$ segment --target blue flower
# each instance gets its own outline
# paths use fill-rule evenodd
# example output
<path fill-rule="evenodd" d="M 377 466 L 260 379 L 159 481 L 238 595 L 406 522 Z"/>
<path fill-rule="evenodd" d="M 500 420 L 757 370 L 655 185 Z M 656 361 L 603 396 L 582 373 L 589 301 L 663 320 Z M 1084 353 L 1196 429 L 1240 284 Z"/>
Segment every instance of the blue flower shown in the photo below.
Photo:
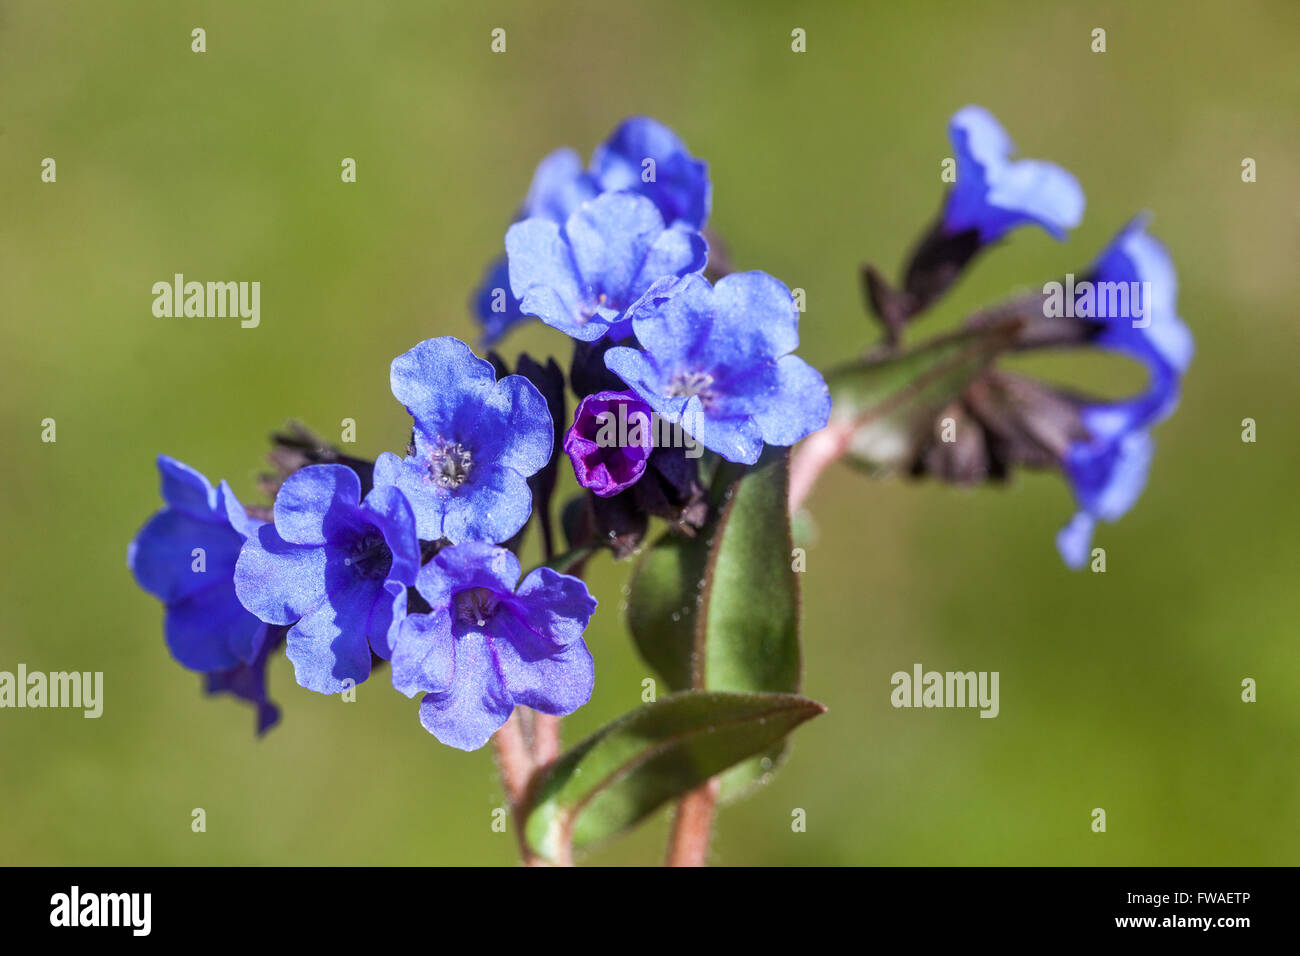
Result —
<path fill-rule="evenodd" d="M 1190 332 L 1177 314 L 1177 274 L 1164 245 L 1145 232 L 1148 218 L 1144 215 L 1133 218 L 1101 253 L 1085 277 L 1097 291 L 1091 317 L 1099 326 L 1093 338 L 1095 344 L 1138 360 L 1147 368 L 1150 382 L 1145 393 L 1126 405 L 1133 427 L 1152 424 L 1168 416 L 1176 407 L 1181 379 L 1194 355 L 1194 343 Z M 1130 294 L 1109 296 L 1100 290 L 1121 284 Z M 1142 316 L 1134 304 L 1140 301 Z"/>
<path fill-rule="evenodd" d="M 362 502 L 360 479 L 349 467 L 333 464 L 308 466 L 287 477 L 274 502 L 274 524 L 263 525 L 244 544 L 234 571 L 235 590 L 244 607 L 269 624 L 292 625 L 287 635 L 287 655 L 293 663 L 297 682 L 307 689 L 329 694 L 340 693 L 348 680 L 359 684 L 370 675 L 372 648 L 382 659 L 391 656 L 391 643 L 406 608 L 406 588 L 413 583 L 421 559 L 411 507 L 398 488 L 376 486 Z"/>
<path fill-rule="evenodd" d="M 1182 378 L 1195 351 L 1191 334 L 1177 314 L 1177 276 L 1165 247 L 1145 232 L 1146 219 L 1140 216 L 1129 223 L 1098 257 L 1087 277 L 1095 290 L 1109 283 L 1126 283 L 1131 292 L 1123 297 L 1097 294 L 1089 320 L 1096 326 L 1091 339 L 1097 346 L 1131 356 L 1147 368 L 1148 386 L 1135 397 L 1115 402 L 1081 403 L 1079 420 L 1088 437 L 1070 444 L 1062 464 L 1080 509 L 1057 539 L 1058 550 L 1068 565 L 1077 568 L 1086 564 L 1097 521 L 1115 522 L 1134 505 L 1145 484 L 1154 448 L 1148 430 L 1173 412 L 1178 403 Z M 1142 301 L 1141 317 L 1132 303 Z"/>
<path fill-rule="evenodd" d="M 1112 437 L 1099 432 L 1091 441 L 1072 443 L 1063 464 L 1080 509 L 1057 537 L 1057 549 L 1068 566 L 1077 569 L 1086 565 L 1090 553 L 1092 536 L 1098 521 L 1115 522 L 1134 505 L 1145 486 L 1153 452 L 1153 443 L 1147 431 L 1126 431 Z"/>
<path fill-rule="evenodd" d="M 702 276 L 690 275 L 672 284 L 660 282 L 633 311 L 632 325 L 643 350 L 618 346 L 606 352 L 606 362 L 663 420 L 682 425 L 687 433 L 731 462 L 756 463 L 764 444 L 788 446 L 826 425 L 830 409 L 830 394 L 820 373 L 792 353 L 798 344 L 798 313 L 788 287 L 765 272 L 732 273 L 711 286 Z"/>
<path fill-rule="evenodd" d="M 443 743 L 466 751 L 481 748 L 519 704 L 553 716 L 570 714 L 589 700 L 594 684 L 594 663 L 581 635 L 597 605 L 582 580 L 544 567 L 533 571 L 519 584 L 520 565 L 514 554 L 503 548 L 477 543 L 442 548 L 420 571 L 415 586 L 432 610 L 408 615 L 400 626 L 392 659 L 392 685 L 410 698 L 423 691 L 419 715 L 422 725 Z"/>
<path fill-rule="evenodd" d="M 680 139 L 667 127 L 648 117 L 633 117 L 622 123 L 594 153 L 589 169 L 583 169 L 579 155 L 571 149 L 556 150 L 539 163 L 524 202 L 514 221 L 540 217 L 562 225 L 583 203 L 607 191 L 630 191 L 644 196 L 653 202 L 667 224 L 698 231 L 704 226 L 711 208 L 711 188 L 707 164 L 692 157 Z M 471 301 L 471 309 L 483 324 L 485 345 L 497 341 L 517 322 L 527 317 L 509 286 L 507 259 L 503 256 L 491 263 Z"/>
<path fill-rule="evenodd" d="M 227 689 L 257 706 L 259 735 L 278 721 L 278 708 L 268 700 L 265 689 L 265 662 L 282 635 L 244 609 L 236 594 L 232 577 L 243 542 L 265 523 L 249 516 L 225 481 L 214 488 L 205 476 L 181 462 L 161 454 L 157 460 L 165 508 L 151 517 L 128 547 L 127 563 L 141 587 L 165 603 L 164 636 L 171 654 L 184 667 L 205 674 L 209 693 Z"/>
<path fill-rule="evenodd" d="M 148 520 L 128 547 L 127 563 L 141 587 L 161 600 L 166 607 L 164 630 L 166 643 L 173 657 L 186 668 L 204 673 L 231 668 L 255 659 L 267 636 L 267 625 L 244 609 L 237 597 L 232 578 L 240 550 L 247 537 L 255 534 L 263 523 L 249 516 L 225 480 L 215 489 L 203 474 L 177 460 L 161 454 L 157 460 L 165 508 Z"/>
<path fill-rule="evenodd" d="M 506 239 L 511 287 L 521 302 L 521 310 L 576 339 L 591 342 L 610 334 L 615 340 L 625 337 L 631 329 L 625 313 L 657 280 L 700 272 L 707 261 L 707 245 L 698 233 L 667 226 L 654 202 L 630 192 L 607 193 L 578 207 L 562 226 L 539 216 L 511 226 Z"/>
<path fill-rule="evenodd" d="M 499 341 L 516 323 L 532 317 L 521 312 L 519 301 L 510 290 L 508 259 L 503 255 L 487 266 L 481 284 L 472 295 L 471 310 L 478 318 L 482 327 L 482 343 L 489 346 Z"/>
<path fill-rule="evenodd" d="M 210 694 L 227 693 L 253 704 L 256 710 L 256 730 L 259 735 L 264 734 L 279 721 L 280 710 L 269 698 L 266 690 L 265 671 L 270 654 L 282 646 L 286 627 L 275 626 L 269 628 L 269 634 L 256 657 L 248 663 L 240 662 L 230 668 L 208 672 L 205 676 L 206 692 Z"/>
<path fill-rule="evenodd" d="M 466 344 L 451 336 L 424 341 L 391 362 L 391 390 L 414 418 L 413 449 L 405 460 L 386 452 L 375 461 L 375 486 L 395 486 L 403 491 L 414 513 L 418 536 L 424 540 L 503 542 L 512 536 L 529 520 L 532 498 L 526 479 L 548 464 L 554 442 L 554 426 L 547 403 L 537 388 L 522 375 L 508 375 L 497 381 L 491 364 L 476 357 Z"/>
<path fill-rule="evenodd" d="M 956 180 L 948 196 L 943 216 L 944 229 L 949 235 L 976 229 L 981 243 L 993 243 L 1015 227 L 1026 222 L 1036 223 L 1059 240 L 1081 221 L 1085 204 L 1083 192 L 1077 180 L 1060 166 L 1040 160 L 1011 160 L 1015 145 L 992 114 L 983 108 L 971 105 L 959 110 L 950 121 L 949 132 L 956 159 Z"/>
<path fill-rule="evenodd" d="M 544 157 L 537 167 L 516 221 L 534 217 L 541 217 L 562 223 L 579 206 L 603 191 L 594 177 L 584 170 L 579 156 L 573 149 L 561 148 Z"/>
<path fill-rule="evenodd" d="M 633 191 L 652 199 L 666 223 L 697 231 L 703 229 L 711 210 L 712 195 L 707 163 L 692 157 L 684 144 L 671 129 L 648 117 L 634 117 L 624 121 L 594 153 L 590 169 L 600 191 Z"/>

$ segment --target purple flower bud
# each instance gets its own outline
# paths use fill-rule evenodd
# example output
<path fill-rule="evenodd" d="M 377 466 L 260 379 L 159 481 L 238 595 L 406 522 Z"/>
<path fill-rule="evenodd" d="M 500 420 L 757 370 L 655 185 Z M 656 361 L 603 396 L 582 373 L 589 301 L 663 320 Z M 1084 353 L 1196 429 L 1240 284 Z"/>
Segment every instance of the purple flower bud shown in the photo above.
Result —
<path fill-rule="evenodd" d="M 576 410 L 574 423 L 564 438 L 563 448 L 572 461 L 578 483 L 601 497 L 609 497 L 635 484 L 646 470 L 646 464 L 654 445 L 654 422 L 652 409 L 633 392 L 603 391 L 584 397 Z"/>

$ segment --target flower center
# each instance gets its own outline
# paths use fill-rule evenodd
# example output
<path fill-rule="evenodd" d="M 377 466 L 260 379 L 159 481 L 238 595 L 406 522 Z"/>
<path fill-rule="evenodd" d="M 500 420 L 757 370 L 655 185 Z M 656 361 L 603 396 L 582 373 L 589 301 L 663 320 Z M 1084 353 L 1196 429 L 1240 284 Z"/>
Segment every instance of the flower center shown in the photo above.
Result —
<path fill-rule="evenodd" d="M 707 406 L 713 399 L 712 387 L 714 380 L 712 374 L 702 371 L 683 371 L 676 374 L 669 382 L 668 397 L 699 397 L 702 403 Z"/>
<path fill-rule="evenodd" d="M 453 605 L 456 617 L 460 622 L 481 627 L 485 626 L 495 613 L 500 603 L 496 594 L 488 588 L 475 587 L 457 593 L 453 599 Z"/>
<path fill-rule="evenodd" d="M 599 310 L 607 301 L 607 293 L 600 293 L 593 305 L 584 307 L 579 310 L 578 323 L 580 325 L 584 324 L 597 314 Z"/>
<path fill-rule="evenodd" d="M 471 451 L 459 442 L 440 442 L 430 456 L 428 466 L 430 479 L 440 487 L 452 489 L 460 487 L 467 481 L 473 466 L 473 457 Z"/>
<path fill-rule="evenodd" d="M 382 535 L 375 533 L 369 533 L 354 540 L 349 549 L 348 555 L 344 560 L 345 565 L 354 569 L 360 577 L 371 579 L 386 577 L 392 565 L 392 553 Z"/>

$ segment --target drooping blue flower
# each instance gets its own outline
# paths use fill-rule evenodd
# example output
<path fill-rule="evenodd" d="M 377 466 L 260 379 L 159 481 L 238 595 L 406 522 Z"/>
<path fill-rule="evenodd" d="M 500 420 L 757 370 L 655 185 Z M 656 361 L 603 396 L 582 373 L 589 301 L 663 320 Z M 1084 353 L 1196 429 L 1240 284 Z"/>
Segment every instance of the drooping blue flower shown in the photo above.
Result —
<path fill-rule="evenodd" d="M 570 714 L 589 700 L 594 684 L 594 662 L 581 635 L 597 605 L 582 580 L 544 567 L 533 571 L 519 584 L 520 562 L 509 550 L 480 543 L 444 547 L 420 570 L 415 586 L 432 610 L 408 615 L 399 628 L 392 660 L 392 685 L 410 698 L 421 692 L 420 719 L 423 726 L 444 744 L 468 751 L 483 746 L 519 704 L 553 716 Z"/>
<path fill-rule="evenodd" d="M 631 192 L 605 193 L 575 209 L 563 225 L 538 216 L 513 225 L 505 235 L 511 286 L 521 302 L 521 310 L 580 341 L 591 342 L 608 335 L 621 340 L 632 330 L 625 313 L 657 280 L 700 272 L 707 262 L 707 245 L 699 233 L 666 225 L 655 203 Z"/>
<path fill-rule="evenodd" d="M 256 657 L 247 663 L 241 661 L 231 668 L 205 673 L 205 689 L 208 694 L 228 693 L 253 705 L 256 712 L 256 730 L 259 735 L 264 734 L 279 721 L 280 710 L 268 697 L 266 687 L 266 668 L 270 655 L 283 645 L 286 627 L 270 625 L 268 635 Z"/>
<path fill-rule="evenodd" d="M 404 460 L 386 452 L 375 461 L 375 486 L 395 486 L 404 493 L 414 513 L 418 536 L 424 540 L 501 542 L 511 538 L 529 519 L 532 498 L 526 479 L 548 464 L 554 442 L 554 426 L 545 397 L 522 375 L 507 375 L 497 382 L 492 364 L 476 357 L 467 344 L 449 336 L 424 341 L 391 362 L 391 390 L 414 419 L 413 451 Z"/>
<path fill-rule="evenodd" d="M 958 111 L 950 120 L 949 133 L 956 159 L 956 180 L 949 193 L 943 216 L 944 229 L 949 235 L 977 229 L 981 243 L 993 243 L 1019 224 L 1036 223 L 1059 240 L 1081 221 L 1085 205 L 1084 194 L 1076 178 L 1056 164 L 1034 159 L 1011 160 L 1015 147 L 1006 132 L 989 111 L 973 104 Z"/>
<path fill-rule="evenodd" d="M 730 461 L 753 464 L 766 444 L 789 446 L 827 424 L 831 400 L 825 381 L 817 371 L 792 353 L 798 344 L 798 312 L 788 287 L 763 271 L 728 274 L 712 287 L 702 276 L 690 275 L 673 283 L 661 282 L 634 308 L 631 322 L 642 349 L 615 347 L 606 352 L 606 364 L 664 420 L 681 426 L 693 438 Z"/>
<path fill-rule="evenodd" d="M 1090 553 L 1092 536 L 1098 521 L 1115 522 L 1134 505 L 1145 486 L 1153 453 L 1153 443 L 1147 431 L 1124 431 L 1113 437 L 1100 432 L 1090 441 L 1071 444 L 1063 465 L 1080 509 L 1057 537 L 1057 547 L 1067 566 L 1077 569 L 1086 565 Z"/>
<path fill-rule="evenodd" d="M 266 697 L 264 675 L 268 653 L 277 645 L 272 629 L 245 609 L 236 595 L 233 576 L 241 546 L 264 523 L 248 515 L 225 480 L 214 488 L 203 474 L 177 460 L 161 454 L 157 460 L 165 508 L 151 517 L 128 547 L 127 563 L 142 588 L 162 600 L 165 606 L 164 636 L 172 656 L 186 668 L 205 674 L 209 692 L 228 689 L 257 706 L 259 735 L 278 720 L 278 709 Z"/>
<path fill-rule="evenodd" d="M 478 288 L 474 291 L 471 301 L 471 311 L 478 318 L 482 328 L 481 342 L 489 347 L 499 341 L 516 324 L 531 317 L 521 311 L 519 301 L 510 289 L 508 259 L 503 254 L 488 265 Z"/>
<path fill-rule="evenodd" d="M 274 502 L 274 524 L 263 525 L 243 544 L 234 572 L 235 590 L 242 605 L 266 623 L 292 626 L 287 633 L 287 655 L 293 663 L 297 682 L 308 689 L 332 695 L 368 678 L 371 667 L 371 652 L 388 659 L 397 627 L 406 612 L 406 588 L 414 582 L 421 558 L 411 507 L 398 488 L 378 485 L 361 501 L 358 475 L 345 465 L 310 465 L 287 477 Z"/>
<path fill-rule="evenodd" d="M 594 153 L 589 168 L 583 169 L 578 153 L 566 148 L 551 153 L 538 165 L 526 197 L 514 221 L 540 217 L 562 225 L 581 204 L 607 191 L 631 191 L 651 199 L 668 225 L 696 231 L 703 229 L 711 208 L 711 186 L 706 163 L 693 157 L 673 131 L 649 117 L 634 117 L 624 121 Z M 507 258 L 502 256 L 489 265 L 470 305 L 484 327 L 484 344 L 493 344 L 516 323 L 527 317 L 510 287 Z"/>
<path fill-rule="evenodd" d="M 161 600 L 166 607 L 164 630 L 166 643 L 174 658 L 188 669 L 205 673 L 234 667 L 256 657 L 267 635 L 267 625 L 243 608 L 234 591 L 233 574 L 242 544 L 264 523 L 249 516 L 226 481 L 214 488 L 203 474 L 175 459 L 159 454 L 157 461 L 165 507 L 148 520 L 128 547 L 127 563 L 141 587 Z"/>
<path fill-rule="evenodd" d="M 1086 563 L 1097 521 L 1115 522 L 1133 506 L 1145 485 L 1154 447 L 1148 430 L 1173 412 L 1179 400 L 1182 377 L 1191 361 L 1195 346 L 1189 331 L 1177 314 L 1177 276 L 1165 247 L 1145 232 L 1146 218 L 1138 217 L 1125 226 L 1097 259 L 1087 276 L 1095 297 L 1086 319 L 1096 326 L 1091 340 L 1100 347 L 1125 354 L 1141 362 L 1148 371 L 1148 384 L 1140 394 L 1121 401 L 1081 404 L 1078 417 L 1088 437 L 1070 444 L 1062 463 L 1080 510 L 1057 538 L 1058 549 L 1068 566 L 1079 568 Z M 1124 283 L 1125 294 L 1106 293 L 1105 285 Z"/>
<path fill-rule="evenodd" d="M 1177 314 L 1177 275 L 1170 256 L 1161 243 L 1145 231 L 1148 219 L 1144 214 L 1131 220 L 1099 255 L 1086 277 L 1095 293 L 1090 318 L 1099 325 L 1093 340 L 1099 346 L 1133 357 L 1147 367 L 1149 378 L 1147 391 L 1128 405 L 1132 428 L 1152 424 L 1170 415 L 1176 406 L 1181 380 L 1195 352 L 1191 333 Z"/>

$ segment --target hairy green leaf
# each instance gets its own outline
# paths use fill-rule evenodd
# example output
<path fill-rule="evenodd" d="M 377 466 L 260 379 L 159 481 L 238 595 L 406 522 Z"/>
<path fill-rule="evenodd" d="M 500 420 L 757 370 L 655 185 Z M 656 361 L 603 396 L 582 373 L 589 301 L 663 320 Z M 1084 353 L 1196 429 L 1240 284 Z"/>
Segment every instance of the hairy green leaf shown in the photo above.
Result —
<path fill-rule="evenodd" d="M 873 472 L 886 472 L 909 464 L 920 443 L 931 433 L 941 412 L 961 394 L 1007 344 L 1021 326 L 1015 319 L 979 328 L 962 331 L 907 352 L 870 357 L 831 370 L 826 377 L 833 399 L 832 421 L 848 421 L 854 425 L 847 455 L 851 462 Z"/>
<path fill-rule="evenodd" d="M 544 858 L 557 862 L 567 844 L 577 849 L 590 846 L 633 826 L 665 802 L 689 792 L 738 762 L 770 749 L 797 726 L 825 711 L 819 703 L 788 694 L 745 694 L 691 691 L 668 696 L 627 713 L 566 752 L 535 785 L 523 813 L 524 836 L 530 848 Z"/>
<path fill-rule="evenodd" d="M 714 489 L 720 512 L 718 519 L 695 539 L 666 534 L 641 556 L 631 583 L 627 612 L 630 630 L 641 653 L 673 691 L 689 688 L 741 692 L 798 692 L 800 682 L 798 580 L 792 568 L 792 544 L 788 514 L 788 451 L 770 447 L 752 468 L 722 468 Z M 784 751 L 784 741 L 730 771 L 721 782 L 721 800 L 731 801 L 768 776 Z"/>

